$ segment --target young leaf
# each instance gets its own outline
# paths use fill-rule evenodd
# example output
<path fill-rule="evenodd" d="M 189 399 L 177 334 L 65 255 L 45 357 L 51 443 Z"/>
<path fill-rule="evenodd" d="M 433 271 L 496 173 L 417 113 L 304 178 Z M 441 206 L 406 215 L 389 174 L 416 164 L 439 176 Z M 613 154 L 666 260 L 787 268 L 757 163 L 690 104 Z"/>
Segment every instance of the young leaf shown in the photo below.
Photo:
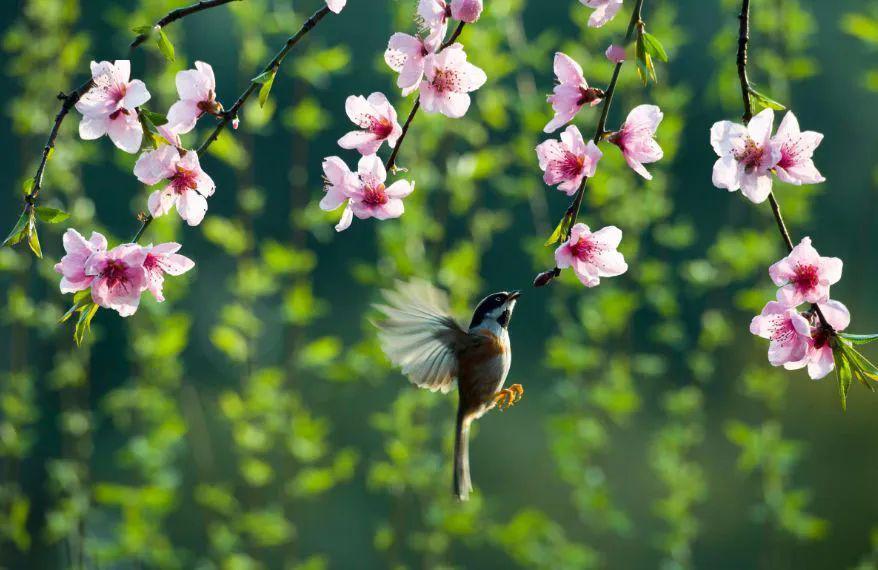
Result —
<path fill-rule="evenodd" d="M 39 258 L 42 258 L 42 253 L 35 221 L 34 213 L 32 212 L 29 218 L 28 223 L 27 235 L 28 237 L 28 244 L 33 253 Z"/>
<path fill-rule="evenodd" d="M 851 346 L 844 349 L 854 368 L 855 368 L 864 376 L 874 381 L 878 381 L 878 368 L 862 354 Z"/>
<path fill-rule="evenodd" d="M 70 319 L 71 316 L 82 309 L 87 304 L 91 302 L 91 290 L 89 289 L 88 289 L 75 293 L 73 300 L 73 304 L 59 320 L 59 323 L 63 323 Z"/>
<path fill-rule="evenodd" d="M 166 116 L 162 114 L 154 112 L 150 110 L 140 106 L 140 111 L 141 115 L 147 119 L 155 126 L 159 126 L 167 124 L 168 120 Z"/>
<path fill-rule="evenodd" d="M 253 78 L 251 81 L 258 84 L 263 84 L 273 77 L 276 71 L 273 67 L 272 69 L 268 70 Z"/>
<path fill-rule="evenodd" d="M 67 220 L 70 216 L 70 214 L 62 210 L 49 207 L 40 206 L 35 208 L 37 217 L 42 221 L 46 223 L 59 223 Z"/>
<path fill-rule="evenodd" d="M 833 349 L 833 355 L 836 365 L 836 375 L 838 383 L 838 391 L 843 411 L 846 411 L 846 400 L 852 381 L 852 371 L 843 348 Z"/>
<path fill-rule="evenodd" d="M 80 315 L 75 328 L 74 335 L 74 339 L 77 345 L 81 345 L 86 336 L 90 331 L 90 324 L 99 307 L 95 303 L 91 302 L 84 305 L 80 310 Z"/>
<path fill-rule="evenodd" d="M 173 62 L 175 59 L 175 50 L 173 45 L 165 33 L 163 29 L 159 28 L 158 33 L 157 42 L 159 49 L 161 52 L 169 62 Z"/>
<path fill-rule="evenodd" d="M 644 32 L 643 34 L 644 47 L 647 53 L 656 58 L 666 63 L 669 61 L 667 53 L 659 40 L 654 35 Z"/>
<path fill-rule="evenodd" d="M 652 56 L 647 52 L 644 39 L 644 32 L 638 33 L 635 45 L 635 51 L 638 73 L 644 86 L 648 84 L 650 77 L 653 81 L 657 80 L 652 60 Z"/>
<path fill-rule="evenodd" d="M 568 231 L 572 221 L 571 216 L 566 214 L 564 216 L 548 239 L 543 245 L 547 247 L 559 242 L 561 242 Z"/>
<path fill-rule="evenodd" d="M 22 193 L 25 195 L 29 195 L 34 185 L 34 178 L 26 178 L 22 184 Z"/>
<path fill-rule="evenodd" d="M 149 38 L 154 30 L 154 25 L 144 25 L 142 26 L 137 26 L 131 29 L 133 32 L 139 35 L 143 35 Z"/>
<path fill-rule="evenodd" d="M 276 70 L 273 70 L 268 77 L 263 83 L 259 91 L 259 101 L 260 107 L 264 107 L 265 104 L 269 96 L 276 74 Z M 261 77 L 266 74 L 263 74 L 258 77 Z"/>
<path fill-rule="evenodd" d="M 1 246 L 10 246 L 19 243 L 25 236 L 27 232 L 29 218 L 27 213 L 23 213 L 18 220 L 14 228 L 6 238 Z"/>
<path fill-rule="evenodd" d="M 756 90 L 751 88 L 750 90 L 750 94 L 756 104 L 762 107 L 780 111 L 786 110 L 785 106 L 779 102 Z"/>
<path fill-rule="evenodd" d="M 858 345 L 867 344 L 873 342 L 878 341 L 878 334 L 872 334 L 864 335 L 841 333 L 837 333 L 840 337 L 854 345 Z"/>

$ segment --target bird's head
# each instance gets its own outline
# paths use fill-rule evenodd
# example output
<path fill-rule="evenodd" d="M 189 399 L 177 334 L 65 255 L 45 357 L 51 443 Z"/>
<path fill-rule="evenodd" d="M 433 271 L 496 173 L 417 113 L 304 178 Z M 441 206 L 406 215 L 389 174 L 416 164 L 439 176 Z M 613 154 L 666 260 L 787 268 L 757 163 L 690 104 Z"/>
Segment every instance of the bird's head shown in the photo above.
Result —
<path fill-rule="evenodd" d="M 494 293 L 486 297 L 479 303 L 474 312 L 470 326 L 470 330 L 478 327 L 493 328 L 497 327 L 504 329 L 508 327 L 511 317 L 513 311 L 521 292 L 517 290 L 506 292 L 506 291 Z"/>

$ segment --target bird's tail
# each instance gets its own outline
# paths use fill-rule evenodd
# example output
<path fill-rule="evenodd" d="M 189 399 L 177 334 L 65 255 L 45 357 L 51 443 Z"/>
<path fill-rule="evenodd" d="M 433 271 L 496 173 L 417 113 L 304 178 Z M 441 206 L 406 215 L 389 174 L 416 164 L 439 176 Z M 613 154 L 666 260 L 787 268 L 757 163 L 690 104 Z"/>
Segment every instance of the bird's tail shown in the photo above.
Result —
<path fill-rule="evenodd" d="M 461 501 L 467 501 L 472 488 L 470 477 L 469 460 L 469 428 L 471 423 L 471 419 L 467 417 L 463 410 L 459 408 L 457 416 L 454 452 L 453 493 Z"/>

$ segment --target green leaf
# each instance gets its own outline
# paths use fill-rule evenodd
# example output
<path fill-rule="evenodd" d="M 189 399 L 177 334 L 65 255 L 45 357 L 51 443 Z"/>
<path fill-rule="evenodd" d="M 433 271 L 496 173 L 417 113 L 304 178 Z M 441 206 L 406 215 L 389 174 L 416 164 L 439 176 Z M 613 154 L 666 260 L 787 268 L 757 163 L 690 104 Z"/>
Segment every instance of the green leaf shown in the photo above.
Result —
<path fill-rule="evenodd" d="M 854 345 L 860 345 L 867 344 L 873 342 L 878 341 L 878 334 L 873 334 L 863 335 L 842 333 L 838 333 L 838 336 L 849 342 Z"/>
<path fill-rule="evenodd" d="M 640 32 L 637 36 L 635 47 L 635 53 L 638 73 L 644 86 L 648 84 L 650 77 L 653 81 L 657 81 L 651 55 L 646 50 L 644 39 L 644 33 Z"/>
<path fill-rule="evenodd" d="M 29 217 L 27 213 L 22 213 L 15 226 L 13 229 L 3 242 L 2 246 L 10 246 L 19 243 L 27 234 Z"/>
<path fill-rule="evenodd" d="M 543 245 L 547 247 L 559 242 L 561 242 L 568 232 L 572 222 L 572 217 L 566 213 L 564 216 L 548 239 Z"/>
<path fill-rule="evenodd" d="M 159 113 L 157 113 L 143 107 L 140 107 L 140 113 L 155 126 L 159 126 L 167 124 L 168 121 L 167 116 Z"/>
<path fill-rule="evenodd" d="M 69 320 L 72 315 L 81 310 L 83 307 L 91 302 L 91 290 L 89 289 L 88 289 L 75 293 L 73 300 L 75 300 L 73 304 L 59 320 L 59 323 L 63 323 Z"/>
<path fill-rule="evenodd" d="M 90 331 L 91 322 L 98 310 L 98 305 L 92 302 L 89 302 L 80 309 L 80 315 L 75 328 L 74 335 L 74 339 L 77 345 L 81 345 L 86 336 Z"/>
<path fill-rule="evenodd" d="M 142 26 L 137 26 L 132 28 L 133 32 L 139 35 L 143 35 L 149 38 L 152 34 L 156 26 L 150 25 L 144 25 Z"/>
<path fill-rule="evenodd" d="M 267 71 L 266 71 L 255 77 L 251 80 L 253 83 L 262 84 L 266 83 L 267 81 L 272 80 L 277 70 L 273 68 Z"/>
<path fill-rule="evenodd" d="M 752 88 L 750 90 L 750 94 L 756 104 L 762 107 L 780 111 L 786 110 L 785 106 L 779 102 Z"/>
<path fill-rule="evenodd" d="M 666 63 L 669 61 L 667 53 L 660 41 L 653 35 L 645 32 L 641 35 L 643 36 L 644 48 L 648 54 Z"/>
<path fill-rule="evenodd" d="M 62 210 L 54 208 L 40 206 L 35 209 L 37 217 L 42 221 L 46 223 L 59 223 L 67 220 L 70 216 L 70 214 Z"/>
<path fill-rule="evenodd" d="M 833 349 L 833 355 L 836 365 L 836 375 L 838 383 L 838 390 L 843 411 L 846 411 L 846 400 L 852 381 L 852 371 L 844 350 L 841 346 Z"/>
<path fill-rule="evenodd" d="M 276 69 L 271 71 L 267 79 L 263 82 L 261 87 L 259 91 L 259 101 L 260 107 L 264 107 L 265 104 L 269 96 L 276 74 Z M 260 83 L 255 80 L 261 78 L 264 74 L 263 74 L 254 79 L 255 82 Z"/>
<path fill-rule="evenodd" d="M 28 238 L 28 244 L 33 253 L 39 258 L 42 258 L 42 253 L 37 231 L 36 226 L 34 213 L 32 212 L 29 218 L 27 234 Z"/>
<path fill-rule="evenodd" d="M 864 376 L 874 381 L 878 381 L 878 368 L 861 353 L 851 346 L 849 346 L 844 349 L 853 366 Z"/>
<path fill-rule="evenodd" d="M 174 62 L 175 58 L 175 50 L 173 45 L 165 33 L 163 29 L 159 28 L 158 33 L 157 42 L 159 49 L 161 52 L 169 62 Z"/>
<path fill-rule="evenodd" d="M 26 195 L 30 194 L 34 184 L 34 178 L 28 178 L 23 181 L 22 186 L 22 194 Z"/>

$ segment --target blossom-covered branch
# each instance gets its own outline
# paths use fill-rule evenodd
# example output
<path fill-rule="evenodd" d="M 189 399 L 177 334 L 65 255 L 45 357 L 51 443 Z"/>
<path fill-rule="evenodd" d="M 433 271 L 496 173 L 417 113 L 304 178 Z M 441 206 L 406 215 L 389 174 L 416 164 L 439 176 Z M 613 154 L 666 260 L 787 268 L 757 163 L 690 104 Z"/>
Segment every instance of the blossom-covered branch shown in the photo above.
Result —
<path fill-rule="evenodd" d="M 404 212 L 403 199 L 414 191 L 414 182 L 399 180 L 386 187 L 387 173 L 395 174 L 400 170 L 396 164 L 399 152 L 413 121 L 420 109 L 430 113 L 440 113 L 450 118 L 459 118 L 465 115 L 471 104 L 470 93 L 481 87 L 488 79 L 483 70 L 468 62 L 464 46 L 457 41 L 466 24 L 477 22 L 483 9 L 483 0 L 419 0 L 417 15 L 425 35 L 392 34 L 385 55 L 386 64 L 399 73 L 397 84 L 404 96 L 418 91 L 418 96 L 404 124 L 399 126 L 396 111 L 383 93 L 375 92 L 366 97 L 351 95 L 346 102 L 346 111 L 349 117 L 361 130 L 351 131 L 337 141 L 343 149 L 356 149 L 362 156 L 354 173 L 338 155 L 324 158 L 325 194 L 320 202 L 321 210 L 332 211 L 344 206 L 342 217 L 334 229 L 341 231 L 347 229 L 355 216 L 359 219 L 375 218 L 381 220 L 399 218 Z M 385 141 L 393 149 L 383 164 L 376 154 Z M 459 21 L 449 38 L 444 39 L 453 20 Z"/>
<path fill-rule="evenodd" d="M 24 209 L 15 227 L 3 243 L 3 246 L 13 245 L 27 238 L 30 247 L 37 256 L 42 255 L 36 228 L 36 219 L 54 223 L 63 221 L 69 217 L 65 212 L 51 208 L 37 207 L 36 202 L 42 187 L 45 169 L 54 149 L 61 126 L 70 111 L 75 108 L 79 109 L 83 107 L 81 101 L 87 98 L 96 86 L 94 69 L 91 77 L 72 91 L 59 93 L 58 98 L 62 103 L 53 123 L 46 143 L 43 148 L 36 172 L 25 189 L 24 200 Z M 195 13 L 238 0 L 205 0 L 194 5 L 172 11 L 156 24 L 160 28 Z M 149 35 L 145 33 L 139 35 L 131 45 L 132 50 L 142 43 Z M 106 89 L 106 85 L 97 85 L 101 89 Z"/>
<path fill-rule="evenodd" d="M 573 197 L 562 218 L 546 245 L 562 242 L 556 251 L 556 267 L 537 275 L 533 283 L 535 287 L 546 286 L 559 276 L 562 268 L 571 267 L 585 286 L 596 286 L 602 277 L 619 275 L 628 269 L 617 249 L 622 233 L 612 225 L 607 229 L 614 239 L 602 241 L 589 231 L 586 225 L 577 223 L 588 180 L 594 173 L 602 154 L 597 145 L 606 140 L 618 146 L 630 167 L 647 180 L 653 178 L 642 164 L 658 161 L 664 154 L 653 138 L 663 115 L 657 106 L 641 105 L 632 110 L 619 131 L 609 132 L 606 125 L 620 74 L 626 58 L 626 47 L 611 45 L 605 55 L 615 66 L 608 87 L 604 90 L 589 86 L 584 77 L 581 66 L 567 55 L 559 52 L 555 57 L 554 68 L 559 84 L 548 99 L 554 109 L 554 116 L 544 130 L 549 133 L 570 122 L 583 107 L 601 105 L 601 110 L 592 139 L 585 145 L 579 129 L 572 125 L 565 130 L 560 141 L 549 140 L 537 147 L 540 166 L 545 172 L 544 181 Z M 655 37 L 645 32 L 645 24 L 642 18 L 643 0 L 636 0 L 625 36 L 625 46 L 630 44 L 636 33 L 635 52 L 639 72 L 644 82 L 654 75 L 652 57 L 668 60 L 664 49 Z M 608 2 L 601 0 L 582 0 L 583 4 L 596 9 L 589 21 L 590 26 L 599 27 L 613 18 L 621 6 L 621 2 Z"/>
<path fill-rule="evenodd" d="M 83 139 L 95 139 L 107 135 L 117 148 L 133 154 L 143 150 L 134 166 L 134 175 L 147 186 L 163 185 L 151 193 L 147 202 L 149 213 L 138 215 L 141 225 L 130 242 L 108 249 L 106 237 L 94 232 L 88 240 L 72 228 L 64 234 L 65 255 L 54 269 L 62 275 L 61 292 L 74 294 L 74 304 L 62 320 L 66 320 L 78 313 L 74 338 L 80 343 L 99 307 L 115 309 L 122 317 L 136 313 L 143 291 L 150 291 L 159 303 L 163 301 L 162 286 L 166 275 L 177 276 L 195 267 L 193 261 L 179 254 L 180 244 L 174 243 L 140 246 L 139 242 L 154 218 L 169 213 L 173 208 L 191 227 L 200 224 L 208 209 L 207 200 L 217 189 L 211 177 L 202 169 L 199 158 L 219 136 L 229 122 L 237 129 L 239 111 L 257 90 L 261 104 L 265 104 L 281 63 L 292 48 L 330 12 L 340 13 L 347 0 L 326 0 L 326 6 L 316 11 L 284 45 L 227 111 L 217 99 L 216 82 L 212 66 L 197 60 L 194 68 L 178 72 L 175 81 L 179 98 L 163 116 L 142 106 L 152 98 L 143 81 L 130 78 L 130 61 L 92 62 L 92 89 L 79 98 L 75 108 L 82 114 L 79 130 Z M 181 136 L 192 131 L 201 117 L 212 115 L 219 121 L 204 142 L 196 149 L 185 149 Z M 175 19 L 222 3 L 216 2 L 177 14 Z"/>
<path fill-rule="evenodd" d="M 788 112 L 773 136 L 774 109 L 785 108 L 754 89 L 748 75 L 748 57 L 750 0 L 742 0 L 736 62 L 743 103 L 743 125 L 721 120 L 711 128 L 711 144 L 719 157 L 713 168 L 713 185 L 731 192 L 739 190 L 751 201 L 758 204 L 768 199 L 781 239 L 790 254 L 771 266 L 768 272 L 778 289 L 775 301 L 770 301 L 751 322 L 750 333 L 770 340 L 768 357 L 771 364 L 789 369 L 807 368 L 811 379 L 821 379 L 835 369 L 838 377 L 840 399 L 844 408 L 853 377 L 874 392 L 872 381 L 878 380 L 878 368 L 854 348 L 854 344 L 862 344 L 878 340 L 878 335 L 852 335 L 843 333 L 850 323 L 850 313 L 843 304 L 830 298 L 830 287 L 841 279 L 843 263 L 840 259 L 820 256 L 808 236 L 795 245 L 784 220 L 780 205 L 773 192 L 773 175 L 783 182 L 796 185 L 821 183 L 825 180 L 813 163 L 813 153 L 824 137 L 819 132 L 801 131 L 794 113 Z M 753 115 L 754 98 L 765 109 Z M 810 304 L 805 311 L 798 309 L 804 303 Z"/>
<path fill-rule="evenodd" d="M 193 14 L 212 8 L 233 2 L 243 0 L 202 0 L 194 4 L 173 10 L 157 21 L 155 25 L 152 29 L 155 30 L 164 28 L 169 24 Z M 133 50 L 150 38 L 151 33 L 141 33 L 130 43 L 130 49 Z"/>

